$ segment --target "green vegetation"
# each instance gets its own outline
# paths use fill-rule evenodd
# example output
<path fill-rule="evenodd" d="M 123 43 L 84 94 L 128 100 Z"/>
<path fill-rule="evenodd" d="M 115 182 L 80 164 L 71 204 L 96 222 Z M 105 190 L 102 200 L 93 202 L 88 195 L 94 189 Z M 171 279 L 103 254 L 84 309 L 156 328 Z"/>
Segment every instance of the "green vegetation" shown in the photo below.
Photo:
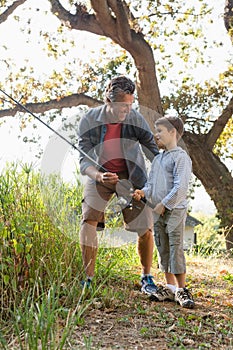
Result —
<path fill-rule="evenodd" d="M 203 224 L 197 226 L 195 229 L 197 236 L 197 244 L 194 248 L 194 250 L 198 255 L 207 256 L 211 255 L 217 257 L 221 255 L 225 250 L 225 239 L 224 230 L 220 228 L 220 220 L 215 216 L 206 216 L 200 213 L 199 213 L 194 216 Z"/>
<path fill-rule="evenodd" d="M 78 242 L 78 234 L 81 217 L 81 195 L 83 189 L 78 177 L 75 184 L 66 184 L 56 175 L 46 178 L 33 170 L 33 165 L 10 164 L 4 169 L 0 176 L 0 349 L 7 350 L 99 349 L 104 347 L 110 349 L 123 348 L 134 349 L 142 343 L 145 349 L 159 348 L 159 344 L 166 344 L 168 349 L 203 349 L 216 347 L 231 348 L 233 343 L 233 309 L 232 300 L 233 282 L 232 257 L 225 257 L 224 236 L 218 234 L 218 219 L 197 217 L 204 224 L 197 227 L 198 245 L 191 251 L 187 253 L 188 277 L 188 286 L 194 293 L 194 298 L 202 305 L 191 311 L 183 310 L 173 303 L 153 303 L 140 293 L 139 277 L 140 273 L 140 264 L 134 243 L 117 248 L 100 247 L 96 267 L 96 276 L 91 290 L 81 289 L 80 282 L 83 277 L 81 258 Z M 157 271 L 157 260 L 155 251 L 153 269 L 159 283 L 163 282 L 162 274 Z M 113 215 L 110 226 L 118 225 L 120 219 Z M 117 332 L 123 336 L 116 338 Z M 135 335 L 131 336 L 134 328 Z"/>

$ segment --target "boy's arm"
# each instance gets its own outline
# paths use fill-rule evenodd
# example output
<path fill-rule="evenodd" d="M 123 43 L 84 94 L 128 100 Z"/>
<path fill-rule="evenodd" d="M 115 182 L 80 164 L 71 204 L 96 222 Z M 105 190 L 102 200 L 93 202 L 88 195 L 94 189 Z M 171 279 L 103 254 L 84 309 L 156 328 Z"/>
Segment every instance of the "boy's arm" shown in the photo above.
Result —
<path fill-rule="evenodd" d="M 155 177 L 156 179 L 155 172 L 156 174 L 156 169 L 155 164 L 156 166 L 156 156 L 152 162 L 150 171 L 148 176 L 148 180 L 147 181 L 142 189 L 143 193 L 143 197 L 147 198 L 145 199 L 149 199 L 151 198 L 154 185 Z"/>
<path fill-rule="evenodd" d="M 175 164 L 173 172 L 173 186 L 171 190 L 167 195 L 161 202 L 167 209 L 171 210 L 177 206 L 178 204 L 184 200 L 186 200 L 188 188 L 191 176 L 192 169 L 192 165 L 190 157 L 185 153 L 181 153 L 179 157 L 175 159 Z"/>
<path fill-rule="evenodd" d="M 156 163 L 155 157 L 154 160 L 152 162 L 151 169 L 149 173 L 148 179 L 144 186 L 141 190 L 137 189 L 135 191 L 133 195 L 133 198 L 138 201 L 139 201 L 143 198 L 147 199 L 148 200 L 151 198 L 154 179 L 155 171 L 155 161 Z"/>
<path fill-rule="evenodd" d="M 158 214 L 162 216 L 164 215 L 166 207 L 161 203 L 163 202 L 161 202 L 157 204 L 153 210 L 156 214 Z"/>

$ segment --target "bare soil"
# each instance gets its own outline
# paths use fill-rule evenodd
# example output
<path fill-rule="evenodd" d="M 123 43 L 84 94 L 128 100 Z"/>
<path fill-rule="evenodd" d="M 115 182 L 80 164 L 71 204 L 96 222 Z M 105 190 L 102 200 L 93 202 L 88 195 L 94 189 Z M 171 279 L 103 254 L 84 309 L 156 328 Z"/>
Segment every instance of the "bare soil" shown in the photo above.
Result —
<path fill-rule="evenodd" d="M 78 325 L 73 334 L 73 338 L 67 349 L 125 349 L 129 350 L 154 349 L 158 350 L 173 349 L 233 349 L 233 259 L 208 259 L 196 257 L 187 262 L 187 282 L 195 299 L 195 309 L 185 309 L 173 302 L 151 302 L 147 295 L 141 293 L 139 284 L 133 285 L 124 281 L 120 281 L 112 286 L 119 297 L 107 297 L 94 298 L 83 316 L 83 324 Z M 154 270 L 156 278 L 159 283 L 163 283 L 163 275 Z"/>

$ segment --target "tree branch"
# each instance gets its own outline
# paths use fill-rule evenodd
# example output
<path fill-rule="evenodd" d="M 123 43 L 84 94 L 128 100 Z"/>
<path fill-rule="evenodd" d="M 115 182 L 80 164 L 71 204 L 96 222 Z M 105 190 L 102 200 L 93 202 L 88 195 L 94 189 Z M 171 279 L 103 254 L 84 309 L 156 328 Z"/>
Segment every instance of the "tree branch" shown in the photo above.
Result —
<path fill-rule="evenodd" d="M 7 20 L 10 15 L 14 12 L 17 7 L 23 4 L 26 0 L 20 0 L 16 1 L 6 9 L 7 10 L 3 12 L 0 16 L 0 24 L 1 24 Z"/>
<path fill-rule="evenodd" d="M 225 27 L 229 34 L 231 38 L 231 39 L 233 43 L 233 0 L 226 0 L 225 2 L 224 17 L 224 21 Z"/>
<path fill-rule="evenodd" d="M 115 14 L 116 18 L 116 27 L 118 38 L 119 38 L 119 42 L 126 42 L 130 43 L 132 41 L 131 30 L 129 24 L 129 20 L 128 15 L 126 11 L 127 8 L 124 5 L 122 1 L 114 0 L 108 0 L 108 3 L 111 8 Z"/>
<path fill-rule="evenodd" d="M 106 36 L 111 37 L 111 35 L 116 35 L 116 29 L 115 31 L 116 25 L 116 20 L 112 17 L 107 0 L 91 0 L 91 4 L 94 11 L 95 11 L 95 15 L 100 27 L 101 27 Z"/>
<path fill-rule="evenodd" d="M 91 0 L 92 9 L 96 13 L 92 15 L 88 13 L 86 9 L 80 5 L 76 5 L 77 10 L 76 15 L 72 15 L 62 6 L 58 0 L 49 0 L 51 4 L 53 13 L 62 21 L 72 29 L 82 30 L 107 37 L 109 38 L 126 50 L 133 58 L 138 71 L 137 82 L 137 88 L 139 103 L 142 106 L 148 107 L 147 110 L 156 111 L 163 115 L 163 113 L 156 75 L 154 58 L 152 50 L 140 31 L 136 31 L 130 27 L 130 21 L 133 17 L 124 0 Z M 149 119 L 154 117 L 148 116 Z M 146 93 L 150 90 L 150 94 Z M 154 76 L 153 80 L 150 79 Z"/>
<path fill-rule="evenodd" d="M 62 22 L 68 27 L 71 29 L 81 30 L 84 31 L 88 31 L 94 34 L 101 35 L 105 35 L 99 23 L 96 19 L 95 15 L 90 14 L 82 7 L 77 5 L 76 8 L 77 10 L 75 15 L 72 14 L 64 8 L 58 0 L 49 0 L 49 1 L 51 5 L 51 12 Z"/>
<path fill-rule="evenodd" d="M 85 95 L 86 94 L 73 94 L 59 99 L 50 100 L 46 102 L 42 103 L 29 103 L 24 105 L 24 107 L 28 109 L 30 112 L 35 113 L 40 113 L 40 114 L 53 109 L 58 109 L 67 108 L 75 106 L 86 105 L 89 107 L 95 107 L 99 105 L 103 104 L 103 102 L 93 98 Z M 24 109 L 18 105 L 16 105 L 16 107 L 10 109 L 0 110 L 0 118 L 2 118 L 8 116 L 15 116 L 18 112 L 22 112 L 26 113 Z"/>
<path fill-rule="evenodd" d="M 232 97 L 228 105 L 223 111 L 222 113 L 214 123 L 213 127 L 211 129 L 207 135 L 206 141 L 210 149 L 212 149 L 214 146 L 217 140 L 220 136 L 229 119 L 230 119 L 233 114 L 233 97 Z"/>

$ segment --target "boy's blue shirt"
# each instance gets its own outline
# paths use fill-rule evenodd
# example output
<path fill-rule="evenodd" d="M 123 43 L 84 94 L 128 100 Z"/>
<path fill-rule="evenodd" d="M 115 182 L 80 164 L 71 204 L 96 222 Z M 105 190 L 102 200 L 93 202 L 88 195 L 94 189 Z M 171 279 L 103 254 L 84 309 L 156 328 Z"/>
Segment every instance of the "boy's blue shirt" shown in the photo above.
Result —
<path fill-rule="evenodd" d="M 190 158 L 186 152 L 180 147 L 179 146 L 169 151 L 165 150 L 158 154 L 154 159 L 151 166 L 151 170 L 149 175 L 148 180 L 143 189 L 146 198 L 151 200 L 151 202 L 155 205 L 161 202 L 167 209 L 171 210 L 175 208 L 187 208 L 188 203 L 187 198 L 187 194 L 192 172 L 192 163 Z"/>

